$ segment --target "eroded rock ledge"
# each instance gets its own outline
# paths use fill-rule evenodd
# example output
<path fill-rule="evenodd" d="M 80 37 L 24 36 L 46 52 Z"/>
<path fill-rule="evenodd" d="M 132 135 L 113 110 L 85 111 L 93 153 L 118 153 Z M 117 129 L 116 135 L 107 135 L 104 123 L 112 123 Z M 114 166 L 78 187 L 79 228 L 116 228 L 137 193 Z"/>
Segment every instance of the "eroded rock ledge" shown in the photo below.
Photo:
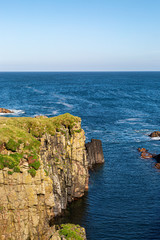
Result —
<path fill-rule="evenodd" d="M 60 214 L 66 207 L 68 202 L 72 201 L 76 198 L 82 197 L 88 188 L 88 168 L 90 164 L 87 161 L 84 132 L 81 128 L 81 119 L 68 114 L 65 114 L 60 116 L 52 118 L 46 118 L 42 117 L 36 118 L 0 118 L 0 208 L 0 239 L 6 240 L 10 239 L 15 240 L 48 240 L 52 234 L 54 229 L 48 227 L 50 219 Z"/>

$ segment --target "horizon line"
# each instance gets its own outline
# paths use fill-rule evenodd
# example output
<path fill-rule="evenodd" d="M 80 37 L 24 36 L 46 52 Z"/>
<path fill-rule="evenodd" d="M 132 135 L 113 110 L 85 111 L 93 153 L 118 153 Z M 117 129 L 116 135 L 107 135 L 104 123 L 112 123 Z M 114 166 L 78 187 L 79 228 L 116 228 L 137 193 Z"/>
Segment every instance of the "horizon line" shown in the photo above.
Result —
<path fill-rule="evenodd" d="M 60 72 L 64 73 L 62 72 L 160 72 L 160 70 L 58 70 L 60 71 L 56 70 L 7 70 L 3 71 L 3 70 L 1 71 L 0 69 L 0 73 L 7 73 L 12 72 L 10 73 L 17 72 L 15 73 L 26 72 L 41 72 L 46 73 L 44 72 L 48 73 L 47 72 L 53 73 Z"/>

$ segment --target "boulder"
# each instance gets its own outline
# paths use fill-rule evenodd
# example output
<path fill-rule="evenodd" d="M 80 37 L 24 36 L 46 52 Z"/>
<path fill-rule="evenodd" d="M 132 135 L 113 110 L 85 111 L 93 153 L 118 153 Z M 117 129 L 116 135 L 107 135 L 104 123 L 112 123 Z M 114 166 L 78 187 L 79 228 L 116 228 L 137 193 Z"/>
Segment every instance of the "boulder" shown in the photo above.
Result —
<path fill-rule="evenodd" d="M 7 110 L 9 109 L 1 108 L 0 109 L 0 113 L 13 113 L 13 111 Z"/>
<path fill-rule="evenodd" d="M 149 136 L 153 138 L 154 137 L 160 137 L 160 131 L 155 131 L 153 132 L 149 135 Z"/>
<path fill-rule="evenodd" d="M 91 139 L 91 142 L 86 143 L 85 146 L 86 146 L 87 158 L 89 168 L 93 167 L 93 165 L 98 164 L 104 163 L 104 157 L 103 153 L 102 144 L 101 140 L 95 139 Z"/>

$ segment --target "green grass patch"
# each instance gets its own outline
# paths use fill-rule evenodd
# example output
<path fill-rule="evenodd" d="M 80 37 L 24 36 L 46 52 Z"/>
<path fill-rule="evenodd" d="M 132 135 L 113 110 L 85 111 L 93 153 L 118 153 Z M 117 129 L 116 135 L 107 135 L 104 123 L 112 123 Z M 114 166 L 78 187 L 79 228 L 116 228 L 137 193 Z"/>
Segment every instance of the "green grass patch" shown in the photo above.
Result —
<path fill-rule="evenodd" d="M 12 152 L 16 152 L 17 148 L 21 145 L 12 139 L 8 139 L 10 140 L 6 143 L 6 148 L 7 150 L 11 150 Z"/>
<path fill-rule="evenodd" d="M 44 171 L 47 177 L 49 174 L 48 172 L 45 168 Z"/>
<path fill-rule="evenodd" d="M 34 163 L 29 164 L 29 166 L 35 168 L 33 169 L 38 170 L 40 166 L 40 161 L 38 160 L 36 161 L 32 162 Z"/>
<path fill-rule="evenodd" d="M 5 155 L 0 154 L 0 167 L 1 171 L 4 167 L 8 167 L 9 169 L 13 169 L 15 167 L 19 165 L 20 161 L 21 157 L 22 159 L 22 154 L 17 153 L 13 153 L 15 154 Z"/>
<path fill-rule="evenodd" d="M 82 234 L 81 233 L 81 229 L 79 225 L 69 224 L 63 224 L 62 223 L 61 228 L 59 231 L 60 236 L 66 236 L 64 237 L 68 240 L 83 240 Z"/>
<path fill-rule="evenodd" d="M 79 133 L 80 133 L 82 129 L 77 129 L 79 130 L 74 130 L 74 132 Z"/>
<path fill-rule="evenodd" d="M 34 177 L 36 176 L 36 170 L 32 168 L 28 170 L 28 174 L 29 172 L 31 176 Z"/>
<path fill-rule="evenodd" d="M 15 166 L 13 170 L 15 172 L 19 173 L 20 171 L 20 167 L 19 166 Z"/>
<path fill-rule="evenodd" d="M 2 213 L 4 208 L 1 204 L 0 207 L 0 213 Z"/>

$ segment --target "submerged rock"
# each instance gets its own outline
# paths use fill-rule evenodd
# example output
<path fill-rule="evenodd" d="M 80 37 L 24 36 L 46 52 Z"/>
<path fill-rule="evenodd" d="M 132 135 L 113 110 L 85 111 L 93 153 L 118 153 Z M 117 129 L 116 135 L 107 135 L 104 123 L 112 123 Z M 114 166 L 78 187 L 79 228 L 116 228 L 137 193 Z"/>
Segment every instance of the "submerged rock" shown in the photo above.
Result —
<path fill-rule="evenodd" d="M 147 149 L 143 148 L 138 148 L 138 150 L 141 154 L 141 157 L 144 159 L 148 159 L 153 158 L 153 154 L 149 153 Z"/>
<path fill-rule="evenodd" d="M 141 155 L 141 157 L 145 159 L 149 159 L 153 157 L 151 153 L 147 152 L 142 152 Z"/>
<path fill-rule="evenodd" d="M 155 131 L 153 132 L 149 135 L 151 138 L 157 137 L 160 137 L 160 131 Z"/>
<path fill-rule="evenodd" d="M 85 147 L 86 145 L 87 159 L 89 168 L 94 167 L 92 166 L 96 164 L 100 164 L 104 163 L 104 157 L 103 153 L 102 144 L 101 140 L 93 139 L 91 139 L 91 142 L 86 143 Z"/>
<path fill-rule="evenodd" d="M 0 113 L 13 113 L 13 111 L 7 110 L 9 109 L 1 108 L 0 109 Z"/>

